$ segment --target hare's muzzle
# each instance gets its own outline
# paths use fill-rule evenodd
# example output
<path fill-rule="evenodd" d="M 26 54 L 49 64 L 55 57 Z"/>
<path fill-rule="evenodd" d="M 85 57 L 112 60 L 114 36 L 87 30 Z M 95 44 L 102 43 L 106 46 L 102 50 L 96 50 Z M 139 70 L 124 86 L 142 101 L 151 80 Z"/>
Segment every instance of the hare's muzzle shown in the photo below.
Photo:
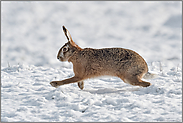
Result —
<path fill-rule="evenodd" d="M 57 59 L 60 61 L 64 61 L 63 57 L 59 55 L 58 54 Z"/>
<path fill-rule="evenodd" d="M 63 61 L 63 58 L 60 56 L 59 56 L 56 58 L 60 61 Z"/>

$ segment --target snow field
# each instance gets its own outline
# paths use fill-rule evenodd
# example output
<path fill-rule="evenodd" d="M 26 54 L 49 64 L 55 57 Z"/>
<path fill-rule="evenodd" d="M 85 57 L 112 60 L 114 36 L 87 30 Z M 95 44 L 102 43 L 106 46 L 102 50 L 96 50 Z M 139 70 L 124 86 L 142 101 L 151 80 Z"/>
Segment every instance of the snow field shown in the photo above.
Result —
<path fill-rule="evenodd" d="M 2 121 L 7 121 L 11 122 L 16 121 L 35 122 L 33 121 L 45 122 L 49 121 L 66 122 L 76 121 L 85 122 L 95 121 L 108 122 L 132 122 L 136 121 L 145 122 L 153 122 L 157 121 L 172 122 L 180 122 L 182 114 L 182 78 L 182 71 L 173 69 L 171 71 L 160 73 L 158 78 L 151 80 L 152 86 L 145 88 L 132 86 L 124 83 L 118 78 L 112 77 L 107 77 L 95 79 L 92 79 L 85 81 L 85 86 L 84 90 L 80 90 L 76 83 L 62 86 L 56 89 L 49 85 L 50 80 L 61 80 L 73 76 L 72 69 L 68 68 L 56 69 L 44 67 L 40 67 L 21 65 L 16 65 L 11 67 L 2 68 L 1 75 L 1 79 L 3 82 L 1 86 L 1 98 L 2 104 L 1 115 Z"/>

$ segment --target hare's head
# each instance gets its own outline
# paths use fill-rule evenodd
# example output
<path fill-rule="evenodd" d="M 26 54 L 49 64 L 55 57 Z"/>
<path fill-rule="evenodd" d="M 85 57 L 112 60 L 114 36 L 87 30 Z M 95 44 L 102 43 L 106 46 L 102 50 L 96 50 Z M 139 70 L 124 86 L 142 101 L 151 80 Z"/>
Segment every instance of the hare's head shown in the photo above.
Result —
<path fill-rule="evenodd" d="M 64 44 L 66 45 L 62 46 L 58 53 L 57 58 L 58 59 L 61 61 L 68 61 L 69 59 L 76 51 L 81 50 L 81 48 L 73 41 L 71 36 L 68 30 L 63 26 L 63 30 L 67 39 L 68 39 L 68 42 Z"/>

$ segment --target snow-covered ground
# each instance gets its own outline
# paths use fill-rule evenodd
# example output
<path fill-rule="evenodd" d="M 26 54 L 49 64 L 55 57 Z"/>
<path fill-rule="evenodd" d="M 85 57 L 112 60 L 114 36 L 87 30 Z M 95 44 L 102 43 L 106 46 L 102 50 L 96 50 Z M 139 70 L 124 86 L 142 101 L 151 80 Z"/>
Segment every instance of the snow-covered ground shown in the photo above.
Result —
<path fill-rule="evenodd" d="M 134 2 L 122 2 L 118 1 L 114 2 L 66 2 L 1 2 L 2 7 L 1 10 L 1 68 L 1 121 L 33 121 L 39 122 L 44 121 L 55 121 L 59 122 L 64 121 L 104 121 L 108 122 L 116 121 L 123 122 L 127 121 L 146 122 L 160 121 L 169 122 L 182 122 L 182 2 Z M 63 24 L 70 32 L 75 42 L 83 48 L 88 47 L 96 48 L 113 47 L 120 47 L 132 49 L 137 52 L 147 61 L 150 71 L 157 73 L 159 77 L 148 81 L 152 83 L 152 86 L 146 88 L 131 86 L 114 77 L 104 77 L 86 80 L 84 91 L 78 88 L 76 83 L 62 86 L 56 89 L 52 87 L 49 83 L 54 80 L 62 80 L 73 76 L 72 64 L 67 62 L 61 63 L 55 58 L 60 47 L 67 41 L 61 28 Z"/>

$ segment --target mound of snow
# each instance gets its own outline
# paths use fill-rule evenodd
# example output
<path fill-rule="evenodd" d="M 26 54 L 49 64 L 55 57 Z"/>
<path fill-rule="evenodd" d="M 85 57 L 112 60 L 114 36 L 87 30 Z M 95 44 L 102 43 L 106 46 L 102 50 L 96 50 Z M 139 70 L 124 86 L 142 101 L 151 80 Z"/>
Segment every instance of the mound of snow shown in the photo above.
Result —
<path fill-rule="evenodd" d="M 2 67 L 1 74 L 1 121 L 4 122 L 52 122 L 54 121 L 59 122 L 69 122 L 73 121 L 84 122 L 115 122 L 154 122 L 158 121 L 169 122 L 182 122 L 182 70 L 173 69 L 166 72 L 159 73 L 159 77 L 153 80 L 149 80 L 152 84 L 152 86 L 145 88 L 132 86 L 124 83 L 119 78 L 111 77 L 105 77 L 94 79 L 85 80 L 85 86 L 84 90 L 80 90 L 75 83 L 61 86 L 57 89 L 52 87 L 49 83 L 53 80 L 61 80 L 73 76 L 72 69 L 68 68 L 55 69 L 46 67 L 41 67 L 20 65 L 9 67 Z"/>

